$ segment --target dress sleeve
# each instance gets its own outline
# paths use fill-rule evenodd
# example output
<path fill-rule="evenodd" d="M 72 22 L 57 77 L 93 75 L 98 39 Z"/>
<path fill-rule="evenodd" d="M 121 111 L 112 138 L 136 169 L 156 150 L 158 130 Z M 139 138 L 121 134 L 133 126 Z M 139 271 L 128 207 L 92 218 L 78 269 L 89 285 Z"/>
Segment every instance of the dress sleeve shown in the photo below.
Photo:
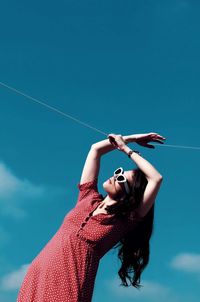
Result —
<path fill-rule="evenodd" d="M 90 197 L 95 196 L 93 197 L 98 196 L 100 195 L 98 191 L 98 179 L 96 178 L 92 180 L 81 184 L 79 183 L 78 182 L 77 186 L 79 190 L 78 198 L 77 203 L 78 203 L 82 200 L 88 197 L 88 196 Z"/>

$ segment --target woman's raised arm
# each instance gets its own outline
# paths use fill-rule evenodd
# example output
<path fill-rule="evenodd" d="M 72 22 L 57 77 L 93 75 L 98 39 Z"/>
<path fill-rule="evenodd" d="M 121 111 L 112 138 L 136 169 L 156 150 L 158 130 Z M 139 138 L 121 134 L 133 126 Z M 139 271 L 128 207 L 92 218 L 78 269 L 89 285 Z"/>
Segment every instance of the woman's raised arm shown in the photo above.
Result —
<path fill-rule="evenodd" d="M 156 141 L 162 143 L 159 139 L 165 139 L 165 138 L 155 133 L 150 133 L 146 134 L 135 134 L 123 136 L 120 135 L 122 141 L 120 146 L 120 140 L 118 140 L 119 146 L 113 143 L 111 136 L 116 137 L 116 135 L 108 135 L 109 138 L 98 142 L 93 144 L 92 145 L 89 152 L 84 165 L 80 182 L 81 184 L 92 180 L 98 178 L 100 166 L 100 162 L 101 156 L 107 153 L 116 149 L 117 148 L 122 151 L 126 153 L 130 150 L 132 150 L 125 145 L 131 142 L 135 142 L 145 147 L 154 148 L 154 146 L 146 144 L 151 141 Z M 139 155 L 135 152 L 131 157 L 139 167 L 146 175 L 148 179 L 160 179 L 161 176 L 157 170 L 149 163 Z"/>
<path fill-rule="evenodd" d="M 93 144 L 92 147 L 93 148 L 99 152 L 102 155 L 111 151 L 115 150 L 116 148 L 110 141 L 109 139 L 104 139 L 106 140 L 103 140 Z M 136 142 L 137 136 L 137 134 L 132 134 L 134 135 L 129 135 L 123 136 L 123 139 L 125 142 L 127 144 L 131 142 Z"/>
<path fill-rule="evenodd" d="M 156 169 L 153 165 L 137 153 L 133 152 L 130 157 L 136 164 L 139 168 L 145 175 L 148 181 L 149 180 L 156 181 L 156 182 L 161 180 L 162 176 Z M 143 145 L 145 147 L 154 148 L 156 147 L 147 144 L 148 142 L 155 141 L 160 143 L 164 143 L 159 139 L 165 139 L 164 137 L 156 133 L 148 133 L 150 134 L 145 134 L 137 135 L 137 137 L 136 142 L 137 142 Z M 130 151 L 132 151 L 126 144 L 126 142 L 123 137 L 124 136 L 120 135 L 111 134 L 109 135 L 110 139 L 114 140 L 115 148 L 117 148 L 128 155 Z"/>
<path fill-rule="evenodd" d="M 82 184 L 86 182 L 91 181 L 98 177 L 99 173 L 101 156 L 106 153 L 116 149 L 116 147 L 111 143 L 109 139 L 104 139 L 106 140 L 103 140 L 93 144 L 90 149 L 87 156 L 83 169 L 81 177 L 80 184 Z M 135 141 L 135 136 L 133 135 L 127 135 L 129 136 L 124 136 L 124 141 L 125 139 L 126 143 Z"/>

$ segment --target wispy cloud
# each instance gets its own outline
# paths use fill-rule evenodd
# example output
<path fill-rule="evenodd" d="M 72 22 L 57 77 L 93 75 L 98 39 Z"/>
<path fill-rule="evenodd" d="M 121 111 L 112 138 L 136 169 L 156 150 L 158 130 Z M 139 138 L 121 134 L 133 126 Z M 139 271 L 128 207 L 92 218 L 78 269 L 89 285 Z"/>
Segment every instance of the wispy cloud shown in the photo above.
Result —
<path fill-rule="evenodd" d="M 43 196 L 45 192 L 45 188 L 41 186 L 36 186 L 26 179 L 20 179 L 14 175 L 14 174 L 1 160 L 0 165 L 0 206 L 2 215 L 11 216 L 15 218 L 22 218 L 26 216 L 26 213 L 21 205 L 25 200 L 34 198 L 38 198 Z"/>
<path fill-rule="evenodd" d="M 27 179 L 22 179 L 18 178 L 12 170 L 4 163 L 0 160 L 0 205 L 1 215 L 7 216 L 11 216 L 14 218 L 19 219 L 23 218 L 28 215 L 23 208 L 23 204 L 31 200 L 36 200 L 40 199 L 45 196 L 47 196 L 51 192 L 50 196 L 61 193 L 63 190 L 60 188 L 53 188 L 40 185 L 40 186 L 34 184 Z"/>
<path fill-rule="evenodd" d="M 14 290 L 19 289 L 21 285 L 27 271 L 29 266 L 29 264 L 23 264 L 19 269 L 19 270 L 14 271 L 2 277 L 1 280 L 0 284 L 1 290 L 7 291 L 10 290 Z"/>
<path fill-rule="evenodd" d="M 190 273 L 200 273 L 200 254 L 194 253 L 181 253 L 179 254 L 173 258 L 170 264 L 172 268 Z"/>
<path fill-rule="evenodd" d="M 0 196 L 1 200 L 4 199 L 8 199 L 12 197 L 17 194 L 23 195 L 24 196 L 31 197 L 29 196 L 40 197 L 44 192 L 44 188 L 41 186 L 36 186 L 26 179 L 20 180 L 22 179 L 17 178 L 11 170 L 2 162 L 0 162 Z"/>
<path fill-rule="evenodd" d="M 120 282 L 118 278 L 114 278 L 113 280 L 107 280 L 106 283 L 106 288 L 107 286 L 109 290 L 111 290 L 113 295 L 124 297 L 124 299 L 136 299 L 133 301 L 140 301 L 148 297 L 148 301 L 156 301 L 159 296 L 159 300 L 166 301 L 178 302 L 179 300 L 172 292 L 170 288 L 159 283 L 146 280 L 141 282 L 141 283 L 143 287 L 139 290 L 138 290 L 132 286 L 126 287 L 120 286 L 119 282 Z"/>

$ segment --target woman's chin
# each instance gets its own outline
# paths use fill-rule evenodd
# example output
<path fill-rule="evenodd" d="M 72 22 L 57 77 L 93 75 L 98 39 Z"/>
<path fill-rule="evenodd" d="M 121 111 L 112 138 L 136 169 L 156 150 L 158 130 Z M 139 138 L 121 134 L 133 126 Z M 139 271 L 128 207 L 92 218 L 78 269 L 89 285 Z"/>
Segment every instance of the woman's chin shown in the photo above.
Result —
<path fill-rule="evenodd" d="M 107 181 L 103 182 L 103 188 L 105 189 L 107 186 Z"/>
<path fill-rule="evenodd" d="M 103 187 L 105 190 L 110 187 L 110 183 L 109 179 L 104 182 L 103 183 Z"/>

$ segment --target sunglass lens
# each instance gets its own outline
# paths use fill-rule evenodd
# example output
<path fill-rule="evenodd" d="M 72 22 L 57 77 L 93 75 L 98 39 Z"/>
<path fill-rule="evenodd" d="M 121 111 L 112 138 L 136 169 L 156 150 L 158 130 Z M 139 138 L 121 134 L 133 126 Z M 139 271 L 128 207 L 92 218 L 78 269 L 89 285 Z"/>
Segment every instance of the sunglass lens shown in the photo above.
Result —
<path fill-rule="evenodd" d="M 125 178 L 123 175 L 119 175 L 117 178 L 118 181 L 122 181 L 126 179 Z"/>
<path fill-rule="evenodd" d="M 115 173 L 116 174 L 120 174 L 122 171 L 122 169 L 120 168 L 116 170 Z"/>

